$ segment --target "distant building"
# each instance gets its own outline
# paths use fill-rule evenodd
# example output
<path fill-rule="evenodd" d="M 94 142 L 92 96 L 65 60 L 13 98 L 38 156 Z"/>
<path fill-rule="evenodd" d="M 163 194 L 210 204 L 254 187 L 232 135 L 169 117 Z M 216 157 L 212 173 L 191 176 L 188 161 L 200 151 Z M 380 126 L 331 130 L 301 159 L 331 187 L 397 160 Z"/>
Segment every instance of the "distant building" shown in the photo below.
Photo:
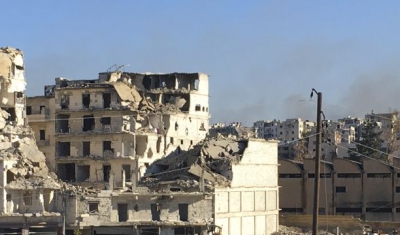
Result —
<path fill-rule="evenodd" d="M 320 175 L 321 179 L 320 194 L 320 213 L 332 215 L 350 215 L 371 221 L 400 221 L 400 208 L 397 202 L 400 198 L 400 160 L 395 158 L 392 166 L 372 159 L 364 158 L 362 162 L 356 162 L 345 159 L 335 158 L 332 162 L 322 161 Z M 313 201 L 314 167 L 315 162 L 312 158 L 304 160 L 304 163 L 286 159 L 279 159 L 279 185 L 281 186 L 280 197 L 280 203 L 281 213 L 297 214 L 312 214 Z"/>

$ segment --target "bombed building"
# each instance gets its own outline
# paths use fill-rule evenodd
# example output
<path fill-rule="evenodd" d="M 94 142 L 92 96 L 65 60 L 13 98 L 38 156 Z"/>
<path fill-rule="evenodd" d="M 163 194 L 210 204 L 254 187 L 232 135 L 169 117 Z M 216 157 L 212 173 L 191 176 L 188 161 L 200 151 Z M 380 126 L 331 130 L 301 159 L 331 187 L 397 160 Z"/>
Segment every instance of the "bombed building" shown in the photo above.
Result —
<path fill-rule="evenodd" d="M 26 116 L 34 132 L 34 140 L 45 156 L 45 162 L 51 172 L 55 172 L 60 192 L 63 196 L 61 211 L 65 222 L 66 234 L 78 230 L 84 234 L 194 234 L 270 234 L 278 229 L 277 143 L 260 140 L 248 139 L 229 140 L 219 135 L 206 139 L 209 127 L 208 76 L 200 73 L 171 73 L 163 74 L 122 72 L 117 68 L 99 74 L 96 80 L 72 80 L 56 77 L 55 84 L 45 86 L 43 96 L 26 98 Z"/>
<path fill-rule="evenodd" d="M 24 75 L 24 64 L 22 51 L 9 47 L 6 48 L 0 48 L 0 169 L 0 233 L 25 234 L 29 234 L 29 231 L 37 233 L 46 232 L 52 232 L 55 234 L 62 226 L 62 204 L 63 198 L 60 192 L 61 184 L 57 180 L 55 175 L 48 170 L 45 157 L 36 145 L 33 130 L 27 125 L 25 103 L 26 99 L 25 94 L 26 83 Z"/>

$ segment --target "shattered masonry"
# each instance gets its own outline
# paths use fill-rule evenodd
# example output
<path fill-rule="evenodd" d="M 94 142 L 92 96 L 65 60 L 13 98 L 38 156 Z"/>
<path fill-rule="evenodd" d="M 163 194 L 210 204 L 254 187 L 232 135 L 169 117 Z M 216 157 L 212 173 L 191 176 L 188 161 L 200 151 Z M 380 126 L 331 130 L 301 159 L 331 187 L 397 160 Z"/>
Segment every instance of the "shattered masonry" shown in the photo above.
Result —
<path fill-rule="evenodd" d="M 44 96 L 25 98 L 25 83 L 22 51 L 10 48 L 3 48 L 0 54 L 1 88 L 2 104 L 0 114 L 0 154 L 2 167 L 1 194 L 2 207 L 0 219 L 0 232 L 20 232 L 27 235 L 29 231 L 43 231 L 60 234 L 64 218 L 66 232 L 71 233 L 77 228 L 84 234 L 195 234 L 270 234 L 278 229 L 277 143 L 251 139 L 251 134 L 244 130 L 238 130 L 239 138 L 235 139 L 218 134 L 211 138 L 206 138 L 209 127 L 208 88 L 208 75 L 197 73 L 142 74 L 121 72 L 117 69 L 99 74 L 99 78 L 92 80 L 72 80 L 57 78 L 54 85 L 45 86 Z"/>
<path fill-rule="evenodd" d="M 42 223 L 50 227 L 57 228 L 62 221 L 60 211 L 62 210 L 57 209 L 59 202 L 59 197 L 58 193 L 62 183 L 58 182 L 56 175 L 48 170 L 46 163 L 46 158 L 36 145 L 33 131 L 27 124 L 26 120 L 25 105 L 26 98 L 25 93 L 26 83 L 24 73 L 23 53 L 17 49 L 9 47 L 5 48 L 0 48 L 0 78 L 1 82 L 0 89 L 0 133 L 0 198 L 1 202 L 0 230 L 3 232 L 16 232 L 10 228 L 10 224 L 22 227 L 25 221 L 30 221 L 30 218 L 40 214 L 40 218 L 31 219 L 37 223 Z"/>

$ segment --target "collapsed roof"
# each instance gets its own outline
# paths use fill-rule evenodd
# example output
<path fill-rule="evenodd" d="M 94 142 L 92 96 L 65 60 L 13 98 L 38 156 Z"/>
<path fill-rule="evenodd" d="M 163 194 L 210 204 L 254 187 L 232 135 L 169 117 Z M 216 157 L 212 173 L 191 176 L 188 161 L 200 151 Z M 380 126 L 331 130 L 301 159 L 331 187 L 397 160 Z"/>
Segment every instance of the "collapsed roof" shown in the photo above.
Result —
<path fill-rule="evenodd" d="M 192 149 L 186 152 L 169 156 L 154 162 L 148 169 L 147 173 L 141 180 L 142 184 L 151 188 L 156 187 L 160 184 L 167 183 L 176 184 L 183 187 L 197 187 L 204 179 L 205 187 L 209 188 L 218 187 L 228 187 L 232 178 L 232 165 L 239 163 L 247 146 L 248 140 L 241 140 L 241 141 L 211 138 L 213 139 L 207 139 L 197 145 Z"/>

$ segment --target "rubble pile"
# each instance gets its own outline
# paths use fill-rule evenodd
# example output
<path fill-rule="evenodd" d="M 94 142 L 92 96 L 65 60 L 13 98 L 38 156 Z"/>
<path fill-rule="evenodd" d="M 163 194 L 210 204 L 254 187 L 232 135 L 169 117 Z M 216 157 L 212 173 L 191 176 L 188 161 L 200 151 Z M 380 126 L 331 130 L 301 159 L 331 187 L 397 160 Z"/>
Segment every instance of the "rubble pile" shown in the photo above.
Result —
<path fill-rule="evenodd" d="M 244 150 L 247 146 L 247 141 L 240 141 L 224 139 L 218 139 L 213 138 L 207 139 L 195 146 L 189 151 L 176 155 L 172 155 L 156 161 L 149 167 L 145 175 L 141 180 L 141 183 L 150 188 L 158 186 L 160 182 L 167 181 L 174 181 L 175 184 L 183 188 L 199 187 L 202 180 L 205 188 L 220 187 L 225 187 L 230 185 L 230 181 L 232 177 L 232 165 L 239 163 L 243 154 Z"/>
<path fill-rule="evenodd" d="M 279 225 L 279 229 L 278 232 L 272 233 L 274 235 L 302 235 L 311 234 L 311 231 L 303 231 L 302 229 L 295 227 L 289 227 L 281 225 Z M 326 231 L 321 230 L 317 233 L 320 234 L 329 235 L 333 235 L 333 234 Z"/>

